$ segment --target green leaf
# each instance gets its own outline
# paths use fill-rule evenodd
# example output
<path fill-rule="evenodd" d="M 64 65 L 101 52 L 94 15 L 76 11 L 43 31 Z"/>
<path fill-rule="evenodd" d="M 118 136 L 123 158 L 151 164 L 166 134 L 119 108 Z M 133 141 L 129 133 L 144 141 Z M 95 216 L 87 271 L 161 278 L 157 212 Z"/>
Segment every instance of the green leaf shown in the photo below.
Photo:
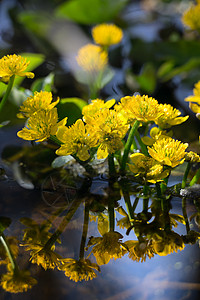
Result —
<path fill-rule="evenodd" d="M 57 106 L 59 118 L 60 120 L 66 117 L 67 116 L 68 118 L 67 125 L 71 125 L 72 124 L 78 119 L 82 117 L 82 110 L 85 105 L 87 105 L 87 103 L 85 100 L 78 98 L 63 98 L 65 99 L 61 99 Z"/>
<path fill-rule="evenodd" d="M 175 63 L 174 65 L 174 61 L 169 60 L 169 61 L 164 62 L 159 68 L 157 72 L 157 76 L 160 78 L 164 77 L 165 76 L 170 72 L 171 72 L 174 67 Z"/>
<path fill-rule="evenodd" d="M 22 11 L 18 16 L 19 22 L 23 24 L 26 28 L 27 29 L 34 33 L 34 34 L 38 36 L 43 37 L 45 36 L 49 28 L 50 24 L 50 18 L 45 13 L 41 11 L 38 13 L 39 12 L 29 11 Z"/>
<path fill-rule="evenodd" d="M 162 78 L 163 81 L 167 81 L 180 74 L 186 74 L 190 71 L 200 66 L 200 58 L 191 58 L 184 64 L 180 66 L 176 67 L 172 69 L 167 73 Z"/>
<path fill-rule="evenodd" d="M 38 91 L 38 92 L 42 90 L 44 91 L 51 92 L 53 84 L 54 84 L 54 75 L 55 77 L 54 73 L 50 73 L 49 75 L 44 78 L 38 79 L 34 81 L 31 87 L 32 92 Z"/>
<path fill-rule="evenodd" d="M 9 227 L 11 223 L 11 219 L 7 217 L 1 216 L 0 217 L 0 236 L 2 234 L 5 229 Z"/>
<path fill-rule="evenodd" d="M 146 63 L 143 67 L 141 74 L 138 76 L 136 76 L 136 79 L 139 84 L 141 90 L 142 90 L 147 93 L 151 93 L 150 94 L 154 92 L 156 85 L 156 80 L 155 67 L 150 63 Z"/>
<path fill-rule="evenodd" d="M 89 25 L 97 23 L 107 22 L 113 20 L 119 13 L 124 7 L 127 4 L 128 0 L 70 0 L 72 1 L 67 1 L 60 5 L 56 11 L 56 15 L 59 17 L 69 18 L 76 22 L 83 24 L 89 24 Z"/>

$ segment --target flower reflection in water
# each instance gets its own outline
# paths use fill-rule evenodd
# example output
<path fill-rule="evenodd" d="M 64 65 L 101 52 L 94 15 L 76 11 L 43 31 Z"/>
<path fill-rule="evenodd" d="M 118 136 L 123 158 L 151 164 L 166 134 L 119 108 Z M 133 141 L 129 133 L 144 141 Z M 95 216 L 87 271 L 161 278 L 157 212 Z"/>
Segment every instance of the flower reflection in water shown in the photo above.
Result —
<path fill-rule="evenodd" d="M 100 203 L 98 197 L 96 198 L 92 195 L 82 193 L 77 192 L 76 198 L 69 204 L 66 207 L 60 208 L 42 222 L 38 223 L 34 220 L 30 218 L 22 218 L 21 223 L 25 226 L 23 240 L 19 245 L 24 247 L 19 248 L 20 254 L 23 249 L 30 253 L 30 262 L 37 265 L 45 270 L 52 269 L 60 271 L 69 279 L 75 282 L 95 280 L 101 272 L 100 267 L 107 264 L 113 259 L 114 261 L 125 256 L 129 259 L 136 263 L 145 263 L 149 259 L 153 259 L 157 256 L 166 256 L 184 249 L 186 243 L 194 243 L 198 242 L 200 236 L 199 232 L 190 229 L 189 223 L 199 212 L 198 203 L 196 203 L 197 212 L 193 214 L 188 219 L 186 208 L 186 202 L 183 198 L 183 209 L 182 214 L 171 213 L 170 199 L 163 195 L 159 198 L 155 189 L 147 189 L 146 194 L 142 194 L 137 185 L 133 186 L 131 192 L 126 188 L 127 184 L 126 180 L 115 184 L 115 188 L 111 185 L 107 188 L 104 200 Z M 18 247 L 15 240 L 9 237 L 5 240 L 8 246 L 6 251 L 5 243 L 1 245 L 0 251 L 3 265 L 7 264 L 7 273 L 3 274 L 1 278 L 1 285 L 3 289 L 12 293 L 25 292 L 36 284 L 36 280 L 31 275 L 29 270 L 20 270 L 16 262 L 18 255 Z M 61 240 L 65 235 L 65 231 L 80 205 L 84 210 L 84 218 L 82 228 L 82 233 L 79 248 L 79 254 L 69 255 L 67 258 L 67 253 L 64 249 Z M 186 235 L 179 235 L 175 230 L 179 223 L 186 227 Z M 91 184 L 91 181 L 87 188 L 84 186 L 88 190 Z M 59 224 L 55 230 L 55 224 Z M 121 200 L 119 191 L 121 191 Z"/>

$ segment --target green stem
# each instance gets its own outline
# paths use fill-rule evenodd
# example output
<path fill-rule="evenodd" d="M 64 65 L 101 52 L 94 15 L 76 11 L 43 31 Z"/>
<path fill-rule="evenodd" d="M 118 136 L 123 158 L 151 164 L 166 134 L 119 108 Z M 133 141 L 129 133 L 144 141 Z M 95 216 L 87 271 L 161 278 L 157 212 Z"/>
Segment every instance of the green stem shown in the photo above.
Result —
<path fill-rule="evenodd" d="M 188 175 L 191 168 L 191 163 L 189 162 L 188 161 L 187 165 L 183 178 L 181 187 L 184 188 L 185 188 Z"/>
<path fill-rule="evenodd" d="M 15 76 L 14 74 L 11 78 L 10 76 L 10 79 L 8 83 L 6 91 L 0 103 L 0 116 L 1 114 L 1 113 L 6 102 L 12 89 L 14 82 Z"/>
<path fill-rule="evenodd" d="M 0 241 L 1 241 L 6 252 L 10 261 L 13 271 L 18 271 L 18 269 L 19 271 L 18 266 L 14 257 L 11 250 L 9 245 L 6 240 L 6 238 L 3 233 L 2 233 L 0 237 Z"/>
<path fill-rule="evenodd" d="M 144 198 L 146 198 L 148 194 L 149 190 L 149 187 L 147 183 L 146 182 L 144 183 L 143 192 Z"/>
<path fill-rule="evenodd" d="M 124 151 L 121 164 L 120 173 L 123 174 L 125 173 L 126 164 L 128 159 L 128 157 L 132 143 L 133 142 L 135 133 L 140 123 L 138 120 L 136 120 L 129 133 L 129 135 L 126 143 L 124 149 Z"/>
<path fill-rule="evenodd" d="M 85 246 L 87 235 L 88 229 L 89 217 L 89 213 L 88 204 L 87 206 L 85 202 L 84 220 L 83 227 L 82 237 L 81 239 L 80 250 L 79 255 L 79 259 L 83 259 L 84 257 L 84 252 Z"/>
<path fill-rule="evenodd" d="M 116 171 L 114 161 L 114 153 L 110 154 L 108 156 L 109 173 L 109 177 L 111 178 L 116 177 Z"/>
<path fill-rule="evenodd" d="M 136 131 L 135 133 L 135 137 L 136 137 L 139 144 L 141 148 L 141 152 L 147 156 L 149 156 L 148 151 L 146 145 L 144 145 L 144 143 L 142 141 L 139 133 L 137 129 Z"/>
<path fill-rule="evenodd" d="M 191 186 L 195 184 L 196 184 L 200 177 L 200 169 L 198 169 L 196 173 L 192 179 L 189 185 Z"/>
<path fill-rule="evenodd" d="M 162 196 L 165 192 L 167 188 L 167 184 L 169 179 L 169 176 L 165 178 L 164 177 L 163 182 L 162 181 L 160 185 L 161 191 Z"/>
<path fill-rule="evenodd" d="M 52 135 L 50 135 L 50 140 L 56 144 L 60 146 L 63 144 L 56 136 Z"/>
<path fill-rule="evenodd" d="M 187 198 L 183 197 L 182 202 L 182 210 L 184 219 L 185 219 L 186 227 L 187 235 L 190 231 L 190 228 L 188 219 L 187 215 L 186 204 L 186 199 Z"/>

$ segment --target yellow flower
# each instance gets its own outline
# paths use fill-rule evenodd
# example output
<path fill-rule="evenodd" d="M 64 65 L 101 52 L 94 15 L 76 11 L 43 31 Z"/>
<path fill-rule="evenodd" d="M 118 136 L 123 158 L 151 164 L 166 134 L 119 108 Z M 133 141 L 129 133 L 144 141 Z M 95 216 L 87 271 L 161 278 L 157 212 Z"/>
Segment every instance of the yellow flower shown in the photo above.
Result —
<path fill-rule="evenodd" d="M 82 113 L 83 115 L 87 115 L 94 116 L 96 113 L 105 108 L 109 108 L 113 106 L 115 103 L 115 99 L 107 100 L 109 101 L 104 102 L 104 100 L 99 99 L 95 99 L 93 100 L 92 100 L 90 104 L 83 107 Z"/>
<path fill-rule="evenodd" d="M 161 256 L 165 256 L 174 252 L 178 252 L 178 250 L 183 250 L 185 246 L 183 240 L 181 236 L 176 233 L 172 231 L 168 232 L 162 231 L 160 229 L 160 231 L 152 235 L 152 244 L 154 248 L 155 253 Z"/>
<path fill-rule="evenodd" d="M 182 123 L 186 121 L 189 117 L 190 116 L 180 117 L 181 113 L 178 109 L 174 108 L 169 104 L 159 104 L 159 108 L 160 114 L 156 120 L 155 121 L 156 124 L 163 129 L 164 128 L 168 128 L 174 125 L 177 125 Z"/>
<path fill-rule="evenodd" d="M 169 137 L 168 138 L 164 137 L 155 142 L 152 147 L 148 147 L 148 151 L 151 157 L 160 162 L 161 164 L 169 166 L 173 168 L 183 163 L 185 159 L 185 155 L 186 153 L 185 151 L 188 146 L 188 144 L 187 143 L 183 143 L 177 140 L 175 140 Z"/>
<path fill-rule="evenodd" d="M 6 274 L 3 274 L 1 278 L 1 285 L 4 290 L 11 293 L 18 293 L 25 292 L 29 289 L 33 287 L 37 282 L 34 278 L 30 276 L 30 272 L 28 271 L 16 270 L 18 271 L 10 271 Z"/>
<path fill-rule="evenodd" d="M 123 37 L 123 33 L 121 29 L 115 25 L 113 24 L 102 24 L 95 26 L 92 30 L 92 35 L 94 40 L 96 44 L 98 44 L 102 46 L 106 46 L 108 47 L 114 44 L 115 44 L 119 43 L 122 39 Z"/>
<path fill-rule="evenodd" d="M 87 44 L 80 49 L 76 58 L 77 62 L 82 69 L 87 72 L 92 73 L 96 73 L 104 69 L 106 66 L 108 62 L 108 56 L 106 52 L 99 46 L 91 44 Z"/>
<path fill-rule="evenodd" d="M 41 222 L 43 223 L 39 224 L 30 218 L 22 218 L 21 217 L 20 222 L 26 226 L 26 227 L 27 228 L 23 229 L 24 233 L 23 240 L 26 244 L 41 244 L 43 245 L 48 241 L 52 234 L 49 232 L 50 226 L 51 228 L 51 223 L 45 222 Z"/>
<path fill-rule="evenodd" d="M 169 175 L 169 171 L 167 170 L 164 171 L 163 167 L 164 166 L 154 159 L 150 157 L 148 157 L 141 153 L 135 153 L 130 156 L 130 157 L 133 164 L 128 164 L 130 169 L 133 173 L 136 173 L 136 176 L 141 176 L 144 180 L 153 183 L 157 183 L 155 182 L 161 181 Z"/>
<path fill-rule="evenodd" d="M 193 5 L 193 3 L 189 8 L 189 9 L 185 11 L 182 17 L 182 21 L 185 25 L 189 27 L 193 30 L 199 30 L 200 28 L 200 21 L 199 17 L 200 13 L 200 1 L 198 0 L 197 3 L 197 5 Z"/>
<path fill-rule="evenodd" d="M 113 231 L 115 232 L 109 232 L 105 233 L 102 237 L 91 237 L 88 246 L 90 246 L 94 245 L 92 252 L 96 259 L 98 265 L 100 265 L 107 264 L 110 260 L 114 258 L 115 260 L 122 257 L 127 251 L 127 247 L 125 243 L 123 243 L 120 241 L 123 237 L 120 233 Z"/>
<path fill-rule="evenodd" d="M 194 86 L 193 93 L 194 94 L 185 98 L 185 101 L 189 101 L 190 102 L 189 105 L 190 108 L 194 113 L 199 114 L 200 112 L 200 81 L 198 81 Z"/>
<path fill-rule="evenodd" d="M 96 113 L 94 117 L 92 117 L 88 115 L 85 116 L 85 120 L 86 122 L 91 128 L 90 130 L 96 134 L 98 141 L 99 146 L 97 152 L 97 157 L 98 159 L 102 159 L 106 158 L 109 154 L 113 153 L 123 147 L 123 145 L 122 140 L 127 132 L 128 128 L 128 126 L 124 124 L 123 120 L 121 119 L 119 115 L 116 111 L 107 109 L 106 108 L 98 113 Z"/>
<path fill-rule="evenodd" d="M 19 137 L 25 140 L 34 140 L 38 142 L 41 142 L 48 139 L 51 135 L 55 135 L 59 126 L 62 126 L 66 124 L 67 118 L 65 118 L 57 124 L 58 118 L 57 110 L 58 109 L 54 108 L 51 110 L 42 110 L 37 112 L 30 117 L 27 122 L 27 128 L 25 127 L 20 131 L 17 133 L 18 137 Z"/>
<path fill-rule="evenodd" d="M 139 261 L 143 262 L 147 260 L 146 259 L 147 256 L 150 260 L 153 256 L 154 257 L 155 252 L 153 247 L 150 242 L 145 240 L 139 241 L 130 240 L 125 242 L 125 244 L 128 246 L 129 252 L 128 256 L 134 261 L 140 262 Z"/>
<path fill-rule="evenodd" d="M 200 156 L 196 153 L 192 151 L 188 152 L 186 152 L 185 155 L 185 161 L 189 162 L 194 163 L 200 162 Z"/>
<path fill-rule="evenodd" d="M 34 73 L 30 72 L 25 72 L 26 69 L 30 62 L 28 62 L 27 63 L 26 58 L 24 58 L 19 55 L 13 54 L 14 55 L 9 55 L 5 56 L 0 59 L 0 77 L 2 81 L 7 82 L 9 81 L 10 77 L 12 77 L 14 75 L 18 76 L 23 77 L 25 76 L 29 78 L 33 78 L 34 77 Z"/>
<path fill-rule="evenodd" d="M 61 260 L 62 265 L 58 269 L 64 271 L 66 276 L 70 278 L 69 279 L 74 281 L 76 282 L 84 280 L 86 281 L 91 280 L 97 277 L 97 273 L 96 275 L 95 271 L 101 272 L 99 267 L 96 263 L 92 263 L 89 259 L 82 259 L 76 260 L 71 258 L 67 258 Z"/>
<path fill-rule="evenodd" d="M 115 107 L 116 111 L 118 111 L 122 116 L 127 123 L 132 125 L 135 121 L 136 120 L 143 122 L 152 122 L 150 121 L 156 122 L 157 118 L 162 114 L 159 110 L 159 105 L 157 100 L 153 98 L 146 95 L 140 96 L 142 95 L 137 95 L 133 96 L 128 96 L 121 98 L 121 103 L 117 104 Z"/>
<path fill-rule="evenodd" d="M 31 244 L 24 244 L 24 247 L 25 245 L 27 251 L 31 251 L 30 254 L 31 255 L 30 260 L 33 264 L 41 265 L 45 270 L 49 269 L 53 269 L 58 266 L 60 265 L 60 261 L 59 261 L 62 257 L 54 251 L 55 247 L 54 245 L 49 248 L 46 247 L 42 245 L 34 243 L 33 244 L 29 243 Z"/>
<path fill-rule="evenodd" d="M 19 108 L 20 113 L 17 116 L 20 118 L 29 117 L 34 114 L 40 110 L 50 110 L 56 106 L 59 101 L 59 98 L 57 98 L 57 100 L 52 103 L 52 94 L 51 92 L 43 91 L 38 92 L 36 91 L 33 96 L 28 97 Z"/>
<path fill-rule="evenodd" d="M 83 161 L 84 161 L 90 158 L 89 150 L 91 147 L 95 147 L 97 143 L 96 134 L 94 131 L 87 131 L 88 127 L 84 125 L 83 121 L 80 119 L 78 119 L 75 124 L 71 125 L 73 126 L 67 127 L 63 126 L 59 127 L 57 134 L 57 138 L 63 143 L 59 149 L 56 152 L 57 155 L 63 155 L 76 154 L 79 159 Z"/>
<path fill-rule="evenodd" d="M 151 127 L 150 133 L 150 137 L 146 136 L 142 137 L 141 139 L 144 144 L 150 146 L 152 146 L 155 141 L 163 137 L 172 137 L 173 133 L 172 131 L 167 132 L 166 130 L 162 130 L 157 127 L 153 127 L 152 129 Z"/>

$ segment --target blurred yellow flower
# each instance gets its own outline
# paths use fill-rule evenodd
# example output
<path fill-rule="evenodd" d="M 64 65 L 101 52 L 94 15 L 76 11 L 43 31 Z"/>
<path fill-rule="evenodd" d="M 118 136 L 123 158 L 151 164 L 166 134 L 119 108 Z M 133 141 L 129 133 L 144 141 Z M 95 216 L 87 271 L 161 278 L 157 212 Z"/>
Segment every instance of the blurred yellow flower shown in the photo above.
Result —
<path fill-rule="evenodd" d="M 20 293 L 25 292 L 29 289 L 33 287 L 37 282 L 34 278 L 30 276 L 30 272 L 28 271 L 24 271 L 18 270 L 16 271 L 10 271 L 6 274 L 3 274 L 1 278 L 1 282 L 0 284 L 5 291 L 12 293 Z"/>
<path fill-rule="evenodd" d="M 25 127 L 20 131 L 17 133 L 18 137 L 19 137 L 25 140 L 34 140 L 37 142 L 41 142 L 47 140 L 51 135 L 55 135 L 59 126 L 62 126 L 66 124 L 67 118 L 65 118 L 59 122 L 57 124 L 58 118 L 57 110 L 58 109 L 54 108 L 48 111 L 44 110 L 42 110 L 37 112 L 30 117 L 27 122 L 27 128 Z"/>
<path fill-rule="evenodd" d="M 159 109 L 160 113 L 158 117 L 155 121 L 156 124 L 162 129 L 171 127 L 171 126 L 180 124 L 186 121 L 189 117 L 189 116 L 180 117 L 181 113 L 178 109 L 174 108 L 169 104 L 159 104 Z"/>
<path fill-rule="evenodd" d="M 96 73 L 101 71 L 105 68 L 108 63 L 108 56 L 106 51 L 105 51 L 99 46 L 91 44 L 88 44 L 79 49 L 78 54 L 78 55 L 76 58 L 77 62 L 82 69 L 87 72 L 92 73 Z"/>
<path fill-rule="evenodd" d="M 81 119 L 78 119 L 72 126 L 68 127 L 63 126 L 59 127 L 57 134 L 56 134 L 58 139 L 63 143 L 61 146 L 56 152 L 57 155 L 65 155 L 76 154 L 79 159 L 83 161 L 85 161 L 90 158 L 90 156 L 89 151 L 91 147 L 95 147 L 97 144 L 97 140 L 95 131 L 89 131 L 88 128 Z"/>
<path fill-rule="evenodd" d="M 71 258 L 67 258 L 65 259 L 61 259 L 61 262 L 62 264 L 58 269 L 65 272 L 65 275 L 70 278 L 69 279 L 74 281 L 76 282 L 84 280 L 86 281 L 91 280 L 97 277 L 96 271 L 100 272 L 100 268 L 99 267 L 96 263 L 92 263 L 89 259 L 82 259 L 76 260 Z"/>
<path fill-rule="evenodd" d="M 154 258 L 155 251 L 154 253 L 154 249 L 151 243 L 150 243 L 144 239 L 145 240 L 138 241 L 130 240 L 125 242 L 126 245 L 128 246 L 129 252 L 128 256 L 134 261 L 140 262 L 139 261 L 143 262 L 146 261 L 147 256 L 150 260 L 153 256 Z"/>
<path fill-rule="evenodd" d="M 174 252 L 178 252 L 178 250 L 183 250 L 185 246 L 182 238 L 180 235 L 172 231 L 166 232 L 161 230 L 158 232 L 153 234 L 152 239 L 152 244 L 154 248 L 155 253 L 161 256 L 165 256 Z"/>
<path fill-rule="evenodd" d="M 102 265 L 107 264 L 110 260 L 114 258 L 115 260 L 122 257 L 127 251 L 127 247 L 125 243 L 121 242 L 121 240 L 123 237 L 121 234 L 115 231 L 113 231 L 105 233 L 102 237 L 91 237 L 89 241 L 88 246 L 94 246 L 92 250 L 92 252 L 96 259 L 98 265 Z"/>
<path fill-rule="evenodd" d="M 116 111 L 105 108 L 105 109 L 100 111 L 100 112 L 95 114 L 94 117 L 92 117 L 88 115 L 85 116 L 85 119 L 86 123 L 91 127 L 90 131 L 95 132 L 98 142 L 99 146 L 97 152 L 97 157 L 98 159 L 102 159 L 106 158 L 109 154 L 113 153 L 117 150 L 121 149 L 123 146 L 122 140 L 126 134 L 128 130 L 128 126 L 124 124 L 123 120 L 121 119 L 119 115 Z"/>
<path fill-rule="evenodd" d="M 193 93 L 194 94 L 185 98 L 185 101 L 189 101 L 189 106 L 192 111 L 197 114 L 199 114 L 200 112 L 200 81 L 198 81 L 194 86 Z"/>
<path fill-rule="evenodd" d="M 59 102 L 59 98 L 57 98 L 57 100 L 52 103 L 52 94 L 51 92 L 43 91 L 38 92 L 36 91 L 33 96 L 28 97 L 19 108 L 20 113 L 17 116 L 20 118 L 25 118 L 29 117 L 40 110 L 50 110 L 55 107 L 58 103 Z"/>
<path fill-rule="evenodd" d="M 54 268 L 59 266 L 60 265 L 60 261 L 59 261 L 62 257 L 54 251 L 55 247 L 54 245 L 49 248 L 48 246 L 48 248 L 42 245 L 34 243 L 30 243 L 28 244 L 24 244 L 25 248 L 26 246 L 26 251 L 30 251 L 30 256 L 31 254 L 30 260 L 33 264 L 37 264 L 38 266 L 42 266 L 45 270 L 50 269 L 54 269 Z"/>
<path fill-rule="evenodd" d="M 115 103 L 115 99 L 107 100 L 109 101 L 104 102 L 104 100 L 99 99 L 95 99 L 91 101 L 91 103 L 83 107 L 82 114 L 84 115 L 88 115 L 93 116 L 98 112 L 105 108 L 111 108 Z"/>
<path fill-rule="evenodd" d="M 200 1 L 198 0 L 197 1 L 197 5 L 192 4 L 184 13 L 182 17 L 182 23 L 189 27 L 193 30 L 200 30 L 200 17 L 199 19 L 200 13 Z"/>
<path fill-rule="evenodd" d="M 19 55 L 13 54 L 14 55 L 9 55 L 5 56 L 0 59 L 0 80 L 5 81 L 3 82 L 8 82 L 11 76 L 12 77 L 14 75 L 18 76 L 23 77 L 25 76 L 29 78 L 33 78 L 34 77 L 34 73 L 30 72 L 25 72 L 26 69 L 30 62 L 29 61 L 27 62 L 26 58 L 24 58 Z"/>
<path fill-rule="evenodd" d="M 164 137 L 157 140 L 150 148 L 148 145 L 148 151 L 151 157 L 160 162 L 161 164 L 169 166 L 173 168 L 183 163 L 185 159 L 186 149 L 189 145 L 186 143 L 182 143 L 182 142 L 169 137 Z"/>
<path fill-rule="evenodd" d="M 102 24 L 95 26 L 92 30 L 92 35 L 95 42 L 95 43 L 100 45 L 109 47 L 110 46 L 118 43 L 121 42 L 121 41 L 123 37 L 123 33 L 121 29 L 117 26 L 113 24 Z"/>
<path fill-rule="evenodd" d="M 148 157 L 141 153 L 135 153 L 130 156 L 130 157 L 133 164 L 128 164 L 131 171 L 137 175 L 135 176 L 139 176 L 143 178 L 144 180 L 153 183 L 157 183 L 155 182 L 161 181 L 169 175 L 169 171 L 168 170 L 164 170 L 163 165 L 154 159 L 150 157 Z"/>
<path fill-rule="evenodd" d="M 150 121 L 156 122 L 157 118 L 163 113 L 159 111 L 159 104 L 157 100 L 153 98 L 146 95 L 140 96 L 142 95 L 137 95 L 133 96 L 128 96 L 121 98 L 121 103 L 117 104 L 115 107 L 116 111 L 118 111 L 122 116 L 127 123 L 133 125 L 136 119 L 137 120 L 143 122 L 152 122 Z"/>

